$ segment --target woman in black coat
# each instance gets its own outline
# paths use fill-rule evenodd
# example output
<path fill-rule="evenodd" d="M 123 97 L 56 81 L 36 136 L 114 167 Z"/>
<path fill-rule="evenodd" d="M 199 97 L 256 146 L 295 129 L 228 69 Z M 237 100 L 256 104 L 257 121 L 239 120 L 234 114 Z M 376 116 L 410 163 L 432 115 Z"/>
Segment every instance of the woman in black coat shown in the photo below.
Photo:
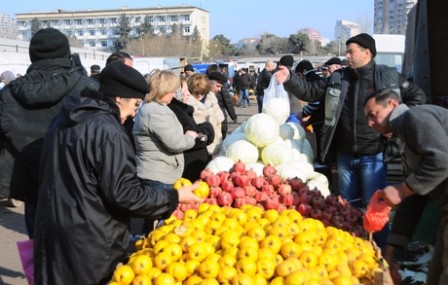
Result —
<path fill-rule="evenodd" d="M 185 165 L 182 177 L 188 179 L 193 182 L 199 179 L 200 173 L 206 166 L 211 159 L 211 156 L 208 152 L 206 146 L 212 143 L 214 139 L 214 132 L 213 127 L 210 123 L 206 122 L 199 124 L 196 123 L 193 117 L 194 108 L 191 106 L 182 102 L 185 101 L 185 97 L 189 96 L 188 87 L 186 86 L 186 82 L 184 78 L 182 78 L 182 94 L 176 98 L 174 98 L 168 106 L 175 114 L 181 124 L 185 133 L 188 130 L 196 131 L 199 135 L 196 139 L 196 143 L 194 147 L 184 152 L 184 157 Z M 182 95 L 183 99 L 179 100 Z"/>

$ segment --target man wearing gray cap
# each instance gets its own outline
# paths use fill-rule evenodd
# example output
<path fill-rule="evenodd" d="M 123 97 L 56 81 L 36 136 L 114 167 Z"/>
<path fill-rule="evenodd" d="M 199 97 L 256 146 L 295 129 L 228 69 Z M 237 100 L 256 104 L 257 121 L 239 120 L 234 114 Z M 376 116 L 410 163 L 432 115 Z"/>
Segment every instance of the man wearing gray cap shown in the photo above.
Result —
<path fill-rule="evenodd" d="M 383 157 L 384 143 L 384 137 L 370 129 L 364 116 L 363 109 L 364 100 L 373 92 L 387 87 L 399 91 L 405 104 L 412 106 L 425 103 L 426 97 L 422 90 L 408 81 L 393 68 L 376 64 L 374 60 L 376 53 L 375 41 L 370 35 L 363 33 L 350 38 L 346 43 L 346 57 L 350 67 L 337 70 L 332 74 L 328 80 L 323 79 L 310 82 L 299 78 L 287 69 L 281 67 L 275 74 L 277 81 L 284 84 L 285 89 L 300 99 L 311 102 L 318 100 L 321 96 L 325 96 L 325 119 L 321 137 L 321 155 L 320 159 L 324 162 L 335 161 L 337 166 L 339 194 L 354 206 L 362 208 L 367 205 L 375 190 L 384 188 L 386 184 L 386 168 Z M 387 225 L 382 231 L 374 235 L 374 239 L 380 247 L 384 246 L 387 233 Z"/>

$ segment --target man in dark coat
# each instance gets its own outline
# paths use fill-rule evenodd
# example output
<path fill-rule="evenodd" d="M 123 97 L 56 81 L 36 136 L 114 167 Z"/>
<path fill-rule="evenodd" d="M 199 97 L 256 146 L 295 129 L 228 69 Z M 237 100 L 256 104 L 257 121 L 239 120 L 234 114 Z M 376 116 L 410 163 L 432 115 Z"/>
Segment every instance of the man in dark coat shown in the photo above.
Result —
<path fill-rule="evenodd" d="M 0 160 L 0 175 L 5 176 L 10 175 L 10 197 L 25 202 L 25 217 L 28 235 L 33 238 L 35 211 L 38 193 L 38 169 L 43 138 L 51 120 L 60 112 L 63 100 L 69 96 L 78 96 L 84 88 L 98 89 L 98 84 L 88 77 L 84 68 L 71 56 L 69 43 L 67 37 L 57 30 L 52 28 L 46 28 L 37 32 L 30 41 L 29 54 L 32 63 L 29 67 L 26 74 L 11 82 L 0 95 L 0 134 L 5 137 L 6 144 Z"/>
<path fill-rule="evenodd" d="M 230 117 L 234 123 L 237 123 L 237 115 L 234 108 L 231 98 L 230 94 L 227 87 L 227 79 L 225 75 L 218 71 L 214 71 L 207 75 L 211 83 L 212 88 L 212 92 L 214 92 L 218 100 L 218 103 L 223 113 L 225 118 L 221 125 L 222 139 L 224 140 L 227 134 L 228 128 L 228 124 L 227 115 L 228 113 Z"/>
<path fill-rule="evenodd" d="M 383 154 L 383 138 L 369 127 L 363 113 L 363 103 L 367 96 L 376 90 L 387 87 L 398 91 L 401 95 L 404 103 L 410 106 L 426 103 L 426 97 L 423 91 L 417 86 L 406 80 L 395 68 L 377 65 L 374 60 L 376 53 L 375 41 L 370 35 L 363 33 L 350 38 L 346 43 L 347 49 L 346 56 L 349 62 L 350 67 L 337 70 L 331 74 L 329 80 L 323 79 L 311 81 L 305 81 L 287 69 L 282 67 L 275 75 L 278 82 L 283 83 L 285 90 L 302 100 L 310 102 L 316 101 L 325 95 L 325 119 L 321 139 L 321 160 L 325 162 L 330 149 L 335 153 L 338 172 L 338 190 L 342 197 L 351 202 L 354 207 L 363 207 L 367 205 L 375 190 L 385 186 L 387 177 Z M 387 225 L 383 231 L 373 235 L 379 247 L 384 245 L 388 229 Z"/>
<path fill-rule="evenodd" d="M 134 151 L 128 136 L 122 125 L 127 118 L 134 116 L 137 108 L 148 91 L 149 87 L 142 75 L 134 69 L 120 62 L 115 62 L 105 67 L 101 74 L 101 92 L 86 88 L 79 99 L 72 97 L 70 102 L 65 102 L 61 113 L 52 121 L 44 140 L 39 178 L 40 183 L 34 246 L 35 284 L 106 284 L 110 279 L 118 263 L 124 261 L 130 235 L 128 228 L 131 217 L 136 216 L 158 219 L 168 218 L 179 203 L 202 202 L 192 191 L 197 188 L 197 184 L 176 190 L 158 191 L 141 184 L 136 174 L 136 164 Z"/>
<path fill-rule="evenodd" d="M 257 79 L 256 90 L 258 109 L 258 113 L 261 113 L 262 111 L 264 95 L 264 90 L 269 86 L 271 79 L 273 70 L 274 71 L 276 67 L 275 61 L 271 60 L 267 60 L 267 61 L 264 68 L 260 73 Z"/>

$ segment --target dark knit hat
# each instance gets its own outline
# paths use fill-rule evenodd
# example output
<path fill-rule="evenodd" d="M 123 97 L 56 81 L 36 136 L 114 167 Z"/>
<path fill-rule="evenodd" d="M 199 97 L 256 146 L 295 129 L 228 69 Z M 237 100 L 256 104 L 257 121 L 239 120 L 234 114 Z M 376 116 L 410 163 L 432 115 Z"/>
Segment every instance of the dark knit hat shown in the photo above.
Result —
<path fill-rule="evenodd" d="M 35 33 L 31 39 L 29 47 L 29 54 L 31 62 L 33 62 L 44 59 L 61 58 L 70 58 L 70 47 L 68 39 L 65 35 L 58 30 L 53 28 L 46 28 L 42 29 Z"/>
<path fill-rule="evenodd" d="M 207 75 L 210 80 L 215 80 L 221 83 L 221 84 L 225 84 L 227 83 L 227 79 L 225 75 L 220 72 L 216 71 L 215 71 L 213 72 L 212 72 Z"/>
<path fill-rule="evenodd" d="M 296 73 L 302 73 L 303 71 L 307 71 L 315 69 L 314 68 L 311 62 L 307 60 L 303 60 L 299 62 L 296 67 L 295 70 Z"/>
<path fill-rule="evenodd" d="M 352 37 L 346 41 L 346 43 L 347 47 L 350 43 L 355 43 L 361 46 L 370 50 L 374 58 L 376 54 L 376 50 L 375 41 L 370 35 L 365 33 L 362 33 Z"/>
<path fill-rule="evenodd" d="M 184 71 L 190 71 L 194 72 L 194 69 L 192 65 L 190 64 L 188 64 L 184 66 Z"/>
<path fill-rule="evenodd" d="M 290 68 L 292 67 L 294 63 L 294 59 L 292 55 L 285 55 L 280 58 L 279 64 Z"/>
<path fill-rule="evenodd" d="M 149 86 L 144 77 L 135 69 L 121 62 L 117 61 L 109 64 L 102 70 L 100 78 L 100 90 L 104 95 L 113 97 L 132 98 L 139 98 L 143 99 L 150 90 Z"/>
<path fill-rule="evenodd" d="M 94 64 L 93 66 L 92 64 L 90 68 L 91 72 L 92 73 L 100 73 L 101 69 L 102 68 L 98 65 Z"/>
<path fill-rule="evenodd" d="M 340 58 L 336 57 L 334 57 L 330 59 L 324 63 L 324 65 L 329 66 L 335 64 L 341 65 L 341 61 L 342 62 Z"/>

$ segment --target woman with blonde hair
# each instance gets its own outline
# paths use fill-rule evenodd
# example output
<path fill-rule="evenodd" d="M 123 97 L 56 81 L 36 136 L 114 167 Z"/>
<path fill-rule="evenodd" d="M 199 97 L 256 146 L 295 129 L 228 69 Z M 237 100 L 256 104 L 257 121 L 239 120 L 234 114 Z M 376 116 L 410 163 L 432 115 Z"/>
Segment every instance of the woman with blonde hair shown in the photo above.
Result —
<path fill-rule="evenodd" d="M 214 141 L 206 147 L 210 155 L 216 155 L 219 151 L 222 140 L 221 125 L 225 117 L 220 107 L 216 95 L 211 90 L 211 83 L 205 75 L 197 73 L 188 79 L 188 89 L 192 96 L 189 97 L 188 102 L 189 105 L 193 106 L 194 110 L 193 116 L 197 124 L 208 122 L 213 126 L 214 132 Z"/>
<path fill-rule="evenodd" d="M 133 130 L 133 134 L 136 148 L 137 168 L 137 175 L 145 183 L 158 190 L 173 189 L 174 182 L 181 177 L 184 169 L 184 160 L 183 151 L 193 148 L 197 136 L 197 132 L 189 130 L 184 133 L 182 126 L 173 111 L 167 106 L 172 100 L 180 86 L 180 82 L 178 77 L 174 72 L 166 70 L 153 72 L 148 79 L 150 91 L 144 99 L 144 104 L 140 107 L 135 119 Z M 149 229 L 145 229 L 146 234 Z M 147 222 L 144 226 L 148 226 Z"/>

